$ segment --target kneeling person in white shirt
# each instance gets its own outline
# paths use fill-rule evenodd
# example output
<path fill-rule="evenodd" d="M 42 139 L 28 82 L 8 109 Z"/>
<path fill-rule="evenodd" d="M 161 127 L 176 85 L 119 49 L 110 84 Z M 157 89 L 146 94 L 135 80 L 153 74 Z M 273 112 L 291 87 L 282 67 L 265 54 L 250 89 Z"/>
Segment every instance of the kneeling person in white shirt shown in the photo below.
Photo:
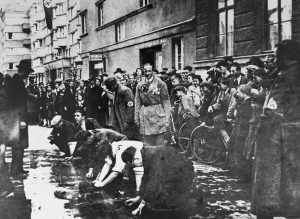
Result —
<path fill-rule="evenodd" d="M 143 148 L 143 142 L 137 141 L 124 140 L 122 141 L 114 142 L 111 144 L 106 145 L 103 147 L 108 147 L 106 151 L 107 155 L 105 161 L 105 163 L 97 177 L 97 178 L 94 182 L 94 186 L 100 188 L 105 186 L 112 182 L 115 178 L 116 179 L 119 174 L 121 174 L 124 169 L 126 165 L 123 161 L 121 157 L 122 154 L 127 148 L 132 147 L 136 148 L 138 152 L 139 151 Z M 144 174 L 144 172 L 143 168 L 138 167 L 133 169 L 134 173 L 135 173 L 136 183 L 136 188 L 137 192 L 139 191 L 141 183 L 142 178 Z M 135 163 L 142 162 L 142 159 L 134 161 L 137 162 Z M 111 173 L 108 175 L 110 171 L 111 169 Z M 115 163 L 114 167 L 113 163 Z"/>

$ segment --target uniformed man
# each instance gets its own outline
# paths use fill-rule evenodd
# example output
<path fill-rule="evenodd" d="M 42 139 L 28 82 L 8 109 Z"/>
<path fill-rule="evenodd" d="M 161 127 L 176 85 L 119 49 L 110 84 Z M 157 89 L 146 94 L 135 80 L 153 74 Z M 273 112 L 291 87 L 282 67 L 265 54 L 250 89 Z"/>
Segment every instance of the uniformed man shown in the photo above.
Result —
<path fill-rule="evenodd" d="M 139 127 L 140 133 L 143 137 L 144 142 L 149 145 L 164 145 L 164 135 L 166 131 L 169 124 L 169 120 L 171 109 L 170 101 L 167 87 L 166 83 L 153 74 L 153 68 L 149 63 L 144 66 L 145 70 L 145 76 L 139 84 L 137 85 L 135 99 L 135 122 Z"/>

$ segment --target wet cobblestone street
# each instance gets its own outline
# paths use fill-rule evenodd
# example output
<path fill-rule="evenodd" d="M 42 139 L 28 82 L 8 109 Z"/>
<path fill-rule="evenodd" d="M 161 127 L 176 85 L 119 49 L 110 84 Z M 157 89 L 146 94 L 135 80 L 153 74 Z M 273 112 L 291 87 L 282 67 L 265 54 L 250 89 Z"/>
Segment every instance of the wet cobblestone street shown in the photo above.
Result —
<path fill-rule="evenodd" d="M 11 197 L 1 200 L 0 213 L 3 215 L 10 215 L 8 211 L 12 211 L 18 215 L 15 209 L 7 204 L 11 202 L 24 207 L 16 208 L 24 218 L 40 219 L 41 218 L 82 218 L 86 219 L 91 218 L 131 218 L 130 211 L 122 210 L 124 198 L 122 190 L 115 193 L 109 193 L 102 191 L 91 191 L 79 192 L 80 186 L 85 180 L 85 167 L 79 160 L 67 161 L 59 157 L 59 151 L 53 146 L 48 143 L 46 138 L 50 132 L 50 129 L 33 126 L 29 129 L 30 135 L 30 147 L 26 150 L 24 162 L 25 162 L 25 169 L 30 171 L 28 177 L 22 181 L 13 181 L 16 190 L 15 197 Z M 230 175 L 229 171 L 221 167 L 215 167 L 194 163 L 195 173 L 194 184 L 202 189 L 204 204 L 190 214 L 190 218 L 256 218 L 250 212 L 250 185 L 237 183 L 235 178 Z M 8 149 L 6 161 L 10 163 L 10 152 Z"/>

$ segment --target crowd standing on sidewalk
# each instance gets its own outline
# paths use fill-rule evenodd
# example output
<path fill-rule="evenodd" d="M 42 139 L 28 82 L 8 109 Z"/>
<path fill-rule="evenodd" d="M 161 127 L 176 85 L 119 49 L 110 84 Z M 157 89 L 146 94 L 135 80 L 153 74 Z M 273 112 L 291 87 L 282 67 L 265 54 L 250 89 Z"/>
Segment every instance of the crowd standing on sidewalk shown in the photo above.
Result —
<path fill-rule="evenodd" d="M 124 202 L 129 206 L 138 204 L 138 208 L 133 213 L 140 213 L 145 206 L 156 209 L 162 206 L 185 208 L 183 204 L 192 179 L 192 161 L 175 150 L 174 132 L 186 121 L 190 130 L 202 122 L 212 125 L 219 130 L 229 150 L 228 165 L 241 182 L 253 183 L 252 210 L 260 218 L 271 218 L 275 216 L 300 217 L 300 186 L 299 150 L 298 146 L 300 129 L 300 44 L 291 40 L 285 40 L 277 44 L 274 55 L 269 55 L 265 61 L 255 56 L 251 57 L 244 70 L 232 57 L 226 57 L 207 70 L 207 78 L 202 78 L 193 72 L 192 67 L 186 66 L 182 72 L 172 68 L 157 72 L 149 62 L 130 75 L 119 67 L 111 78 L 106 74 L 100 74 L 85 81 L 81 80 L 56 81 L 45 85 L 35 83 L 34 78 L 29 77 L 27 88 L 27 120 L 29 124 L 37 124 L 54 128 L 50 137 L 51 143 L 56 144 L 66 157 L 79 156 L 89 162 L 88 178 L 95 178 L 94 186 L 102 188 L 113 182 L 122 172 L 124 178 L 129 178 L 128 167 L 134 170 L 137 196 Z M 1 76 L 1 89 L 10 90 L 7 76 Z M 173 179 L 174 194 L 168 190 L 169 183 L 167 179 Z M 94 172 L 96 162 L 104 167 L 100 172 Z M 71 142 L 77 142 L 74 151 L 70 151 Z M 226 128 L 228 123 L 233 124 L 230 131 Z M 1 137 L 1 144 L 7 144 Z M 182 190 L 177 189 L 181 182 Z M 17 80 L 15 76 L 9 80 Z"/>

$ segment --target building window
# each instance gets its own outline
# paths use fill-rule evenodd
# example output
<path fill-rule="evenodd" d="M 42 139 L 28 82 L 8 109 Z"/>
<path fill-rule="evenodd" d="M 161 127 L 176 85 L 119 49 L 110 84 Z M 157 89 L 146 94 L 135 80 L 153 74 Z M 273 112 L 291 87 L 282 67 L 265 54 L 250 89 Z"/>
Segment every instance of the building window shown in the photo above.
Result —
<path fill-rule="evenodd" d="M 234 11 L 233 7 L 234 3 L 234 0 L 218 0 L 217 8 L 218 16 L 218 20 L 217 33 L 216 40 L 217 56 L 222 56 L 233 55 L 234 33 Z"/>
<path fill-rule="evenodd" d="M 72 19 L 74 15 L 73 14 L 73 10 L 74 8 L 73 7 L 69 9 L 69 18 Z"/>
<path fill-rule="evenodd" d="M 292 0 L 266 0 L 265 11 L 266 11 L 265 22 L 264 38 L 265 40 L 264 45 L 264 49 L 269 50 L 270 50 L 274 49 L 275 45 L 282 40 L 289 39 L 291 39 L 292 33 Z"/>
<path fill-rule="evenodd" d="M 12 70 L 13 68 L 13 63 L 9 63 L 9 70 Z"/>
<path fill-rule="evenodd" d="M 64 27 L 60 27 L 58 28 L 59 32 L 59 36 L 62 38 L 65 37 L 66 33 L 65 32 L 66 28 Z"/>
<path fill-rule="evenodd" d="M 144 7 L 144 6 L 148 5 L 150 0 L 140 0 L 140 7 Z"/>
<path fill-rule="evenodd" d="M 102 3 L 97 6 L 98 10 L 98 26 L 102 26 L 103 24 L 103 3 Z"/>
<path fill-rule="evenodd" d="M 57 3 L 56 14 L 57 15 L 63 14 L 67 11 L 65 11 L 65 7 L 64 3 L 59 3 L 58 5 Z"/>
<path fill-rule="evenodd" d="M 52 10 L 53 16 L 53 18 L 56 18 L 56 14 L 57 8 L 55 7 L 54 6 Z"/>
<path fill-rule="evenodd" d="M 8 39 L 12 39 L 13 37 L 13 33 L 8 33 Z"/>
<path fill-rule="evenodd" d="M 173 39 L 173 55 L 174 65 L 177 70 L 182 70 L 184 65 L 184 60 L 183 43 L 183 39 L 184 38 L 181 37 Z"/>
<path fill-rule="evenodd" d="M 39 44 L 39 48 L 43 47 L 43 43 L 42 39 L 40 39 L 38 40 Z"/>
<path fill-rule="evenodd" d="M 39 58 L 39 65 L 43 65 L 44 61 L 43 63 L 43 58 Z"/>
<path fill-rule="evenodd" d="M 72 46 L 75 42 L 75 32 L 73 33 L 71 33 L 71 44 Z"/>
<path fill-rule="evenodd" d="M 116 25 L 116 41 L 119 42 L 125 39 L 125 21 L 123 21 L 117 24 Z"/>
<path fill-rule="evenodd" d="M 87 18 L 87 13 L 86 12 L 82 14 L 81 15 L 81 24 L 82 34 L 88 33 L 87 32 L 87 21 L 86 16 Z"/>
<path fill-rule="evenodd" d="M 37 23 L 37 30 L 41 30 L 42 28 L 42 23 L 43 22 L 39 21 Z"/>

